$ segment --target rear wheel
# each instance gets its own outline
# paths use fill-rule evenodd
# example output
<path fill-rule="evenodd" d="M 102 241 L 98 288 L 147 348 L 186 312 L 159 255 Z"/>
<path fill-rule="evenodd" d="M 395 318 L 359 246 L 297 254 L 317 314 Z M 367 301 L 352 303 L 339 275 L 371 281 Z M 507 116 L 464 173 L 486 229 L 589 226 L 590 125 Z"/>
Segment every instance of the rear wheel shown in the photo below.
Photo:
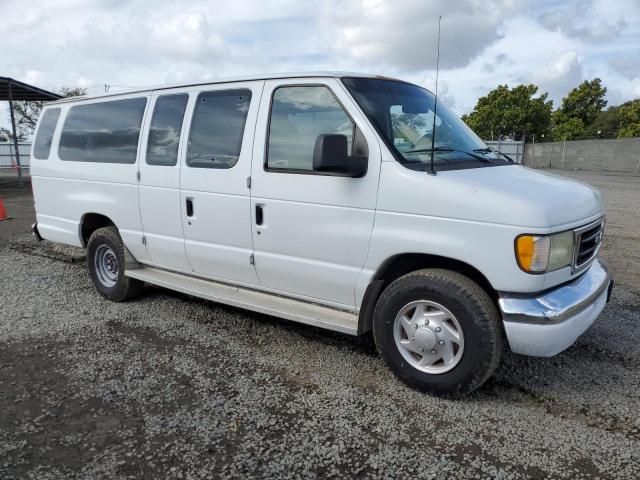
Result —
<path fill-rule="evenodd" d="M 139 294 L 143 285 L 140 281 L 126 277 L 124 273 L 124 246 L 115 225 L 98 229 L 91 234 L 87 247 L 87 260 L 90 277 L 99 293 L 107 299 L 115 301 L 124 301 Z"/>
<path fill-rule="evenodd" d="M 394 281 L 382 293 L 375 308 L 373 329 L 377 348 L 387 364 L 401 380 L 413 387 L 438 395 L 451 396 L 461 396 L 469 393 L 483 384 L 491 375 L 499 364 L 502 350 L 502 341 L 497 308 L 484 290 L 470 279 L 456 272 L 436 269 L 426 269 L 410 273 Z"/>

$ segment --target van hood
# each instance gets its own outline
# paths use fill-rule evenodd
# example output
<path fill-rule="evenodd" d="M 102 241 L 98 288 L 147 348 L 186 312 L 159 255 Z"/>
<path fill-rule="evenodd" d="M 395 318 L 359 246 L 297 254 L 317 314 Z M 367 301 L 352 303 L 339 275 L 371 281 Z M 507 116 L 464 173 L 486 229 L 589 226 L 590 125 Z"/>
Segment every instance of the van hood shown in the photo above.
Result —
<path fill-rule="evenodd" d="M 572 228 L 590 222 L 604 215 L 602 196 L 598 190 L 584 183 L 560 176 L 513 164 L 457 170 L 442 171 L 433 176 L 405 168 L 396 161 L 382 162 L 382 170 L 389 170 L 388 174 L 383 171 L 381 178 L 382 185 L 378 201 L 378 209 L 386 211 L 515 226 L 549 232 Z"/>
<path fill-rule="evenodd" d="M 494 222 L 527 225 L 534 227 L 559 227 L 604 215 L 602 195 L 598 190 L 587 184 L 565 177 L 532 169 L 518 165 L 506 165 L 498 167 L 490 167 L 451 171 L 442 173 L 447 179 L 470 187 L 469 194 L 487 206 L 486 201 L 491 200 L 491 206 L 498 202 L 504 207 L 493 210 L 502 218 L 493 218 Z"/>

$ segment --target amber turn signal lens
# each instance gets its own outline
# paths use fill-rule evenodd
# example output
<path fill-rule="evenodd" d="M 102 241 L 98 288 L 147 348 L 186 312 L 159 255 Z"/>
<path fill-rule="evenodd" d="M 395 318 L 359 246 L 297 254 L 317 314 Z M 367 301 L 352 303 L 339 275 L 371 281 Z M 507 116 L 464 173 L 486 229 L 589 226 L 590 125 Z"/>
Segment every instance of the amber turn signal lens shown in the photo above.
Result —
<path fill-rule="evenodd" d="M 530 273 L 543 273 L 547 268 L 549 259 L 550 243 L 550 238 L 546 236 L 528 235 L 521 235 L 516 240 L 516 258 L 521 269 Z"/>
<path fill-rule="evenodd" d="M 521 267 L 522 268 L 527 271 L 530 271 L 531 265 L 533 259 L 534 251 L 534 240 L 532 236 L 520 236 L 517 240 L 516 246 L 516 250 L 518 261 Z"/>

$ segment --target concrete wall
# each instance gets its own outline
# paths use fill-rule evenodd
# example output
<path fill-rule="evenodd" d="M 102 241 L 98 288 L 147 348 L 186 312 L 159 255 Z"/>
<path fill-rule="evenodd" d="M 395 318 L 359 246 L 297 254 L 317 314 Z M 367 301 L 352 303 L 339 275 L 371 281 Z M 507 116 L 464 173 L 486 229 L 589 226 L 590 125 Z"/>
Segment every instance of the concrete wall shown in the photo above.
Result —
<path fill-rule="evenodd" d="M 629 139 L 601 140 L 587 140 L 546 143 L 526 144 L 524 164 L 536 168 L 555 168 L 573 170 L 606 171 L 640 173 L 640 138 L 633 138 Z"/>

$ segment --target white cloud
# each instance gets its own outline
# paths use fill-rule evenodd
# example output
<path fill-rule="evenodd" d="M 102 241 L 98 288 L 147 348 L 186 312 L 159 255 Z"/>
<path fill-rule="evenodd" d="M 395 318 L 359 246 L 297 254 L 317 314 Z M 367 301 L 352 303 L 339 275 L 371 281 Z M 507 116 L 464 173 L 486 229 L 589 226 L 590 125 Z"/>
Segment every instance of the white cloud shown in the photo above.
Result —
<path fill-rule="evenodd" d="M 37 70 L 27 70 L 25 73 L 25 82 L 31 84 L 38 84 L 40 81 L 42 77 L 42 72 Z"/>
<path fill-rule="evenodd" d="M 514 64 L 514 60 L 511 59 L 505 52 L 499 53 L 492 59 L 483 63 L 482 68 L 483 71 L 490 74 L 494 73 L 498 68 L 503 68 L 511 66 Z"/>
<path fill-rule="evenodd" d="M 3 31 L 17 33 L 24 29 L 35 28 L 44 21 L 46 17 L 43 9 L 38 6 L 27 6 L 21 10 L 21 15 L 11 15 L 7 13 L 8 6 L 3 6 L 3 16 L 2 27 L 0 27 L 0 31 Z"/>
<path fill-rule="evenodd" d="M 502 37 L 500 30 L 502 23 L 525 4 L 522 0 L 460 0 L 446 3 L 438 2 L 402 0 L 360 0 L 348 4 L 348 8 L 340 8 L 326 17 L 324 24 L 330 33 L 330 45 L 335 55 L 346 55 L 359 63 L 367 65 L 383 65 L 407 71 L 421 71 L 435 67 L 438 16 L 442 15 L 441 67 L 452 68 L 465 66 L 488 46 Z"/>
<path fill-rule="evenodd" d="M 613 57 L 609 62 L 609 66 L 618 73 L 624 77 L 630 80 L 640 77 L 640 49 L 624 54 L 619 54 Z"/>
<path fill-rule="evenodd" d="M 541 23 L 548 28 L 555 31 L 559 31 L 570 37 L 574 37 L 587 42 L 602 42 L 616 39 L 630 26 L 630 22 L 634 20 L 638 13 L 638 5 L 636 0 L 619 0 L 615 2 L 609 2 L 593 0 L 574 0 L 557 3 L 555 7 L 541 13 L 538 17 Z"/>
<path fill-rule="evenodd" d="M 438 97 L 438 102 L 441 102 L 449 107 L 456 107 L 456 102 L 455 97 L 450 91 L 450 83 L 446 80 L 438 79 L 438 87 L 437 91 Z M 436 79 L 435 75 L 430 75 L 425 78 L 420 82 L 418 82 L 420 85 L 434 92 L 436 91 Z"/>
<path fill-rule="evenodd" d="M 583 71 L 576 51 L 567 51 L 561 53 L 548 64 L 547 67 L 534 77 L 532 82 L 540 86 L 542 90 L 549 92 L 551 98 L 556 99 L 556 108 L 560 104 L 559 99 L 566 95 L 567 92 L 583 81 Z"/>
<path fill-rule="evenodd" d="M 218 56 L 222 51 L 223 41 L 221 36 L 212 31 L 208 24 L 207 17 L 204 13 L 197 11 L 167 15 L 152 21 L 151 32 L 151 38 L 156 49 L 172 54 L 179 58 L 201 58 L 207 55 Z"/>

